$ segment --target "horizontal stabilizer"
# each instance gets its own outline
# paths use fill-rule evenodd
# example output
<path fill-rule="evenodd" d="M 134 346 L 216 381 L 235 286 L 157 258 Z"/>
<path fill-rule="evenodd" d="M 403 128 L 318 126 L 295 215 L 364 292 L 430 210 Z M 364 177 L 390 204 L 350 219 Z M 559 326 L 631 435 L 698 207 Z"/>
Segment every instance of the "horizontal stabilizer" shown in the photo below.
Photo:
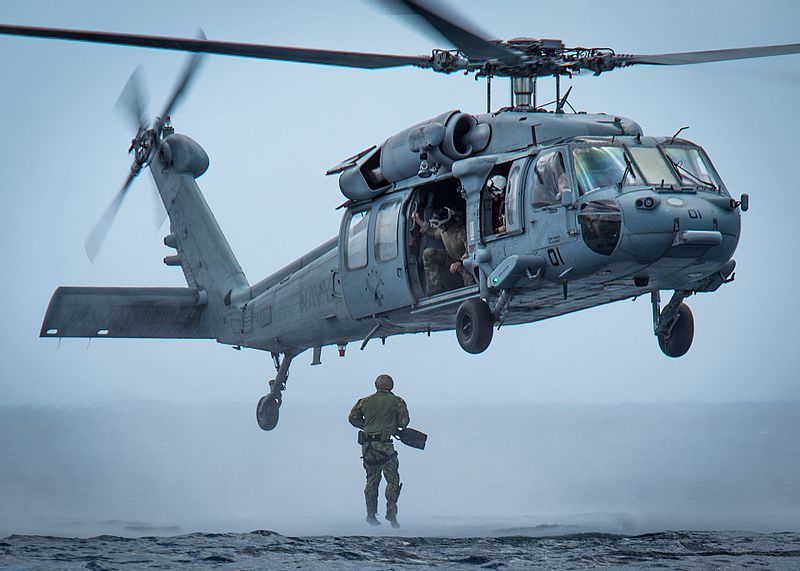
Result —
<path fill-rule="evenodd" d="M 40 333 L 40 337 L 63 337 L 158 338 L 202 338 L 213 339 L 214 336 L 202 318 L 205 301 L 198 290 L 193 288 L 82 287 L 58 287 L 52 297 Z"/>

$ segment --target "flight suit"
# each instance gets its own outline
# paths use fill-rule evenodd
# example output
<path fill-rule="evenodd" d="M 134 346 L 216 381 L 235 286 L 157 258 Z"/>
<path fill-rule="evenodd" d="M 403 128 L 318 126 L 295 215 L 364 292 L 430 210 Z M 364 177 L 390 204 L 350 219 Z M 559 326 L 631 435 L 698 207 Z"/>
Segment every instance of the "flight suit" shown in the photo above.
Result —
<path fill-rule="evenodd" d="M 436 248 L 426 248 L 423 253 L 423 265 L 425 272 L 427 287 L 427 294 L 432 295 L 446 291 L 442 282 L 442 276 L 444 272 L 449 272 L 450 265 L 454 262 L 461 262 L 465 258 L 467 241 L 466 228 L 459 222 L 450 222 L 446 227 L 432 228 L 427 221 L 421 229 L 422 233 L 430 235 L 443 243 L 446 251 Z M 464 266 L 460 264 L 458 271 L 466 287 L 475 283 L 474 278 Z"/>
<path fill-rule="evenodd" d="M 386 518 L 391 520 L 397 517 L 397 502 L 401 488 L 398 457 L 390 437 L 400 428 L 405 428 L 409 423 L 409 414 L 405 401 L 388 390 L 379 389 L 372 395 L 359 399 L 351 410 L 348 419 L 352 426 L 362 429 L 369 440 L 362 445 L 362 453 L 363 465 L 366 472 L 366 483 L 364 491 L 368 516 L 373 516 L 377 513 L 378 501 L 378 489 L 381 479 L 381 473 L 386 479 Z"/>

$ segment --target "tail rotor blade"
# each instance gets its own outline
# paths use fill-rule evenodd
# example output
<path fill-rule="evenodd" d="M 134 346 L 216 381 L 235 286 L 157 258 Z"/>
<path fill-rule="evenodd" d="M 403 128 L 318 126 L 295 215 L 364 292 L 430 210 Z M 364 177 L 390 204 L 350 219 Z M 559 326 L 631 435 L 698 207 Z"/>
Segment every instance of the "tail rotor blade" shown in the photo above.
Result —
<path fill-rule="evenodd" d="M 163 120 L 170 116 L 175 107 L 179 104 L 194 79 L 196 72 L 204 58 L 204 54 L 198 53 L 193 53 L 179 81 L 174 89 L 172 94 L 159 117 Z M 200 29 L 198 33 L 198 38 L 204 40 L 206 35 Z"/>
<path fill-rule="evenodd" d="M 88 257 L 93 264 L 96 259 L 98 254 L 104 242 L 108 232 L 132 183 L 135 177 L 134 173 L 130 173 L 123 185 L 105 211 L 85 242 L 85 249 Z"/>
<path fill-rule="evenodd" d="M 148 118 L 146 112 L 147 101 L 144 95 L 142 74 L 138 66 L 131 75 L 124 87 L 114 106 L 114 110 L 127 117 L 137 130 L 146 125 Z"/>

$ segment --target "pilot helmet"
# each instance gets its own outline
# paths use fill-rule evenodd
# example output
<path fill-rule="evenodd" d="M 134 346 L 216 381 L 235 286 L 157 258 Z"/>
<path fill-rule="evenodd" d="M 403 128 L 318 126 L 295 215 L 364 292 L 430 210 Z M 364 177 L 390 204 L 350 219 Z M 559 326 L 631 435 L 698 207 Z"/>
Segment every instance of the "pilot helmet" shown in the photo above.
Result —
<path fill-rule="evenodd" d="M 487 187 L 492 194 L 496 196 L 500 195 L 506 190 L 507 182 L 507 178 L 501 175 L 494 175 L 488 179 L 487 183 Z"/>
<path fill-rule="evenodd" d="M 376 377 L 375 384 L 376 389 L 383 390 L 391 390 L 394 384 L 391 376 L 387 374 L 381 374 Z"/>
<path fill-rule="evenodd" d="M 444 224 L 450 221 L 453 215 L 453 210 L 447 207 L 443 207 L 434 211 L 429 221 L 430 225 L 434 228 L 438 228 Z"/>

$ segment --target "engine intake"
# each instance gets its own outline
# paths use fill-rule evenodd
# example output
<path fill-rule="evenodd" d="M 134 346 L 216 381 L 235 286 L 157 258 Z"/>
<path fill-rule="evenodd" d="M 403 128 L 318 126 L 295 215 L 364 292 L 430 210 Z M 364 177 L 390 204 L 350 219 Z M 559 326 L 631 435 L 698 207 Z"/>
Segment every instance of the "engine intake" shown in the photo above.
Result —
<path fill-rule="evenodd" d="M 427 176 L 442 169 L 449 170 L 455 161 L 467 158 L 487 147 L 491 137 L 490 125 L 479 123 L 475 116 L 456 110 L 452 110 L 406 129 L 387 139 L 381 147 L 359 159 L 343 171 L 339 180 L 340 189 L 347 198 L 358 201 L 372 198 L 385 192 L 391 184 L 418 175 Z"/>

